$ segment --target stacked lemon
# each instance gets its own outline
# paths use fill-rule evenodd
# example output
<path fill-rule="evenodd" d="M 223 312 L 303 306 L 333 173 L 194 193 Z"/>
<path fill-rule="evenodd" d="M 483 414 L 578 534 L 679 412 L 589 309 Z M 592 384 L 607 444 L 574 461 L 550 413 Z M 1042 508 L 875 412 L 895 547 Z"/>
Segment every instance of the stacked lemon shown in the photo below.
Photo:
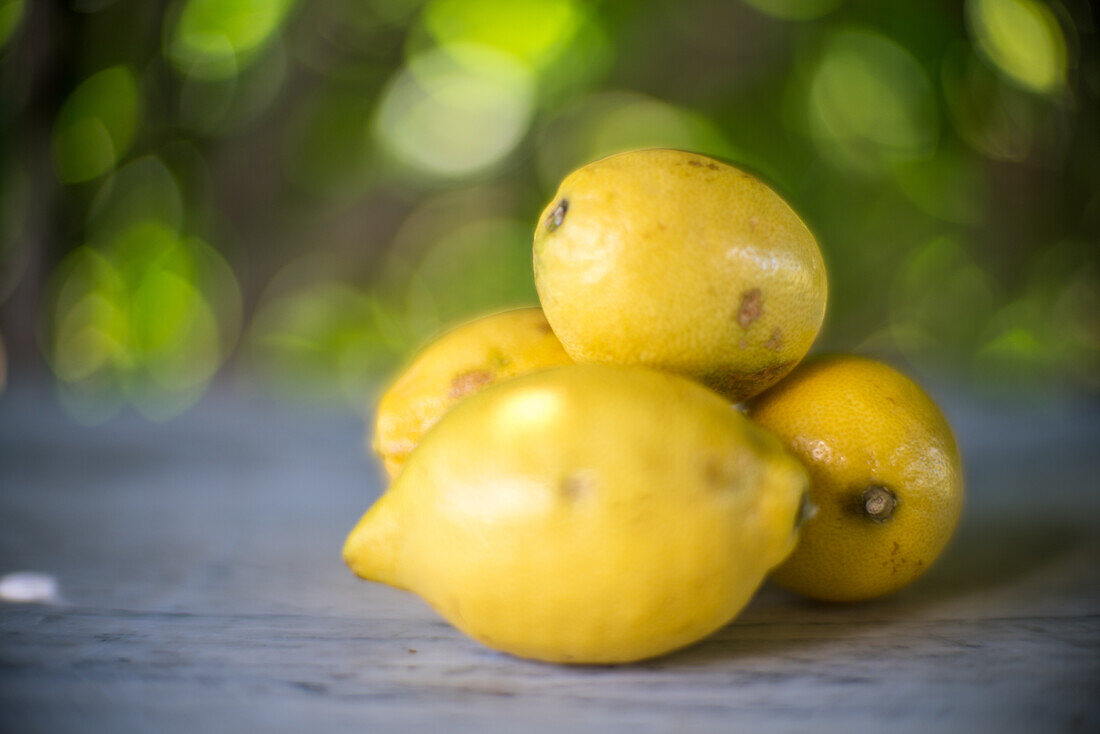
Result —
<path fill-rule="evenodd" d="M 690 152 L 644 149 L 599 160 L 569 175 L 540 216 L 534 235 L 534 272 L 542 307 L 505 312 L 461 326 L 424 349 L 380 401 L 373 444 L 395 481 L 346 538 L 344 559 L 359 576 L 416 592 L 459 629 L 487 645 L 524 657 L 571 663 L 628 663 L 695 642 L 736 617 L 768 574 L 783 586 L 819 599 L 856 600 L 888 594 L 922 574 L 944 547 L 958 520 L 963 492 L 958 451 L 944 418 L 920 387 L 887 365 L 851 355 L 803 361 L 823 322 L 827 291 L 824 262 L 812 233 L 781 197 L 757 178 L 735 167 Z M 732 406 L 746 400 L 747 416 Z"/>

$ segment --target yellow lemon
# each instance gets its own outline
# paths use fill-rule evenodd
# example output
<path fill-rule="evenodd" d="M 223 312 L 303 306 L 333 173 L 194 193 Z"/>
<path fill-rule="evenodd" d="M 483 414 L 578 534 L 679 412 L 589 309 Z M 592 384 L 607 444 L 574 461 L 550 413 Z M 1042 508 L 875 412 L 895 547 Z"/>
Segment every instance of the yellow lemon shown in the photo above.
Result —
<path fill-rule="evenodd" d="M 773 436 L 748 421 L 719 396 L 685 378 L 637 367 L 574 365 L 546 370 L 494 385 L 457 405 L 425 436 L 394 483 L 351 531 L 342 554 L 356 575 L 416 592 L 455 626 L 486 645 L 523 657 L 570 663 L 620 663 L 658 655 L 696 641 L 729 622 L 747 602 L 766 574 L 792 550 L 807 481 L 806 473 Z"/>
<path fill-rule="evenodd" d="M 908 584 L 924 572 L 945 547 L 959 519 L 964 493 L 960 457 L 950 428 L 938 408 L 919 386 L 891 367 L 864 357 L 838 356 L 807 361 L 781 383 L 749 404 L 749 416 L 776 434 L 803 462 L 811 475 L 810 498 L 818 513 L 804 525 L 797 550 L 772 576 L 782 587 L 823 600 L 860 600 L 887 594 Z"/>
<path fill-rule="evenodd" d="M 543 310 L 568 353 L 578 362 L 644 364 L 695 377 L 736 402 L 761 392 L 787 374 L 805 355 L 821 327 L 828 292 L 822 255 L 812 234 L 788 204 L 767 185 L 746 172 L 706 157 L 676 150 L 648 149 L 615 155 L 584 166 L 566 177 L 540 217 L 533 243 L 535 279 Z"/>
<path fill-rule="evenodd" d="M 439 338 L 423 349 L 380 399 L 372 446 L 382 459 L 389 475 L 395 476 L 423 434 L 459 401 L 491 383 L 543 368 L 571 363 L 539 308 L 523 308 L 487 316 L 460 326 Z"/>

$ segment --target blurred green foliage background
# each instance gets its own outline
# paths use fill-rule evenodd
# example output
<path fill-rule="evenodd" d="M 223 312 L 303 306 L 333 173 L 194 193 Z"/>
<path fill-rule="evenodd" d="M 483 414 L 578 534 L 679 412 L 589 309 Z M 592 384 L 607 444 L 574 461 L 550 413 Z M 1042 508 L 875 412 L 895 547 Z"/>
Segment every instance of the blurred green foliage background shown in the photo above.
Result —
<path fill-rule="evenodd" d="M 1085 0 L 798 0 L 586 2 L 575 0 L 0 0 L 0 333 L 14 374 L 49 370 L 64 404 L 81 420 L 98 421 L 129 405 L 155 420 L 187 408 L 219 373 L 283 394 L 361 405 L 366 392 L 427 338 L 454 322 L 494 308 L 535 302 L 529 243 L 537 214 L 567 171 L 608 153 L 644 146 L 679 146 L 752 168 L 784 194 L 817 233 L 829 265 L 831 303 L 817 348 L 889 355 L 919 373 L 947 374 L 974 386 L 1100 394 L 1100 64 L 1093 11 Z"/>

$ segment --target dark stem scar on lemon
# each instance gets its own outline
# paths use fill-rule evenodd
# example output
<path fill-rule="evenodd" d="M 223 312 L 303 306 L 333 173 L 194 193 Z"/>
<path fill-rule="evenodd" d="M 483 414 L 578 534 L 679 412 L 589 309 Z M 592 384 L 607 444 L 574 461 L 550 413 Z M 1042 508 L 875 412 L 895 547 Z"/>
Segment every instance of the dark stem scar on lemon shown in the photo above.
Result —
<path fill-rule="evenodd" d="M 866 518 L 879 523 L 885 522 L 893 516 L 899 502 L 896 494 L 888 488 L 878 485 L 869 485 L 861 494 L 859 498 L 859 512 Z"/>
<path fill-rule="evenodd" d="M 549 232 L 555 231 L 563 222 L 569 207 L 569 203 L 567 199 L 562 199 L 551 213 L 547 219 L 546 227 Z"/>

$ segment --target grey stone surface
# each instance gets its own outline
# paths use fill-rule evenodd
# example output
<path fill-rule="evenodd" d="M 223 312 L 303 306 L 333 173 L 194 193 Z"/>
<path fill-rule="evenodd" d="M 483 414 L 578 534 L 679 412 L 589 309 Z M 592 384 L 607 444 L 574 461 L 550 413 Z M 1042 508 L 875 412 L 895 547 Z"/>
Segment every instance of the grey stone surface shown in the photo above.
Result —
<path fill-rule="evenodd" d="M 220 388 L 187 414 L 161 425 L 126 416 L 94 429 L 72 424 L 45 390 L 18 386 L 0 397 L 0 574 L 29 570 L 56 576 L 62 598 L 49 605 L 0 603 L 0 732 L 111 731 L 205 732 L 258 731 L 654 732 L 759 731 L 1095 731 L 1100 729 L 1100 480 L 1100 411 L 1094 403 L 1017 403 L 941 394 L 965 455 L 969 496 L 964 521 L 945 557 L 913 586 L 888 599 L 859 605 L 819 605 L 767 587 L 733 624 L 693 648 L 640 665 L 572 669 L 524 661 L 485 649 L 449 627 L 412 595 L 354 579 L 338 558 L 343 537 L 381 489 L 380 468 L 364 453 L 360 418 L 275 404 Z"/>

